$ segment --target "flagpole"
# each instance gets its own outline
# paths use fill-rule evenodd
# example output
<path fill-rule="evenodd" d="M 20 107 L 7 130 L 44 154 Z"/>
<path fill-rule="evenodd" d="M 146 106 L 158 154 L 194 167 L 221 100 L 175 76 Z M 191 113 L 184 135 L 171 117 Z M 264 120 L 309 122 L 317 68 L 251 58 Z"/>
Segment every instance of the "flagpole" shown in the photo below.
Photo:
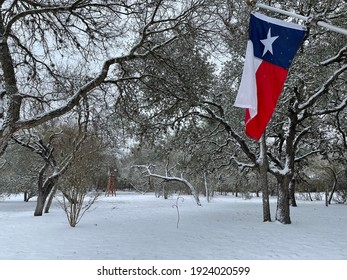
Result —
<path fill-rule="evenodd" d="M 260 3 L 259 3 L 255 1 L 255 6 L 259 8 L 265 9 L 271 11 L 286 15 L 290 17 L 294 17 L 305 21 L 308 22 L 310 19 L 310 17 L 300 15 L 287 11 L 273 7 Z M 324 21 L 320 20 L 319 20 L 315 23 L 319 26 L 323 27 L 327 29 L 335 32 L 340 33 L 347 36 L 347 29 L 342 28 L 329 24 Z M 248 1 L 246 2 L 254 3 L 254 1 Z"/>

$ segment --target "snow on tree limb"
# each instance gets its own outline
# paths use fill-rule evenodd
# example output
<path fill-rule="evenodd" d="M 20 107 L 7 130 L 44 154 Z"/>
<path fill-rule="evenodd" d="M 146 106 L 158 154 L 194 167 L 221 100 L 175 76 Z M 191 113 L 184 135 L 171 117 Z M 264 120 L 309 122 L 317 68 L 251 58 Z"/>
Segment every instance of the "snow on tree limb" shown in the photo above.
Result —
<path fill-rule="evenodd" d="M 50 13 L 57 13 L 67 11 L 71 12 L 76 9 L 81 8 L 78 2 L 82 2 L 77 0 L 74 4 L 66 6 L 62 5 L 59 6 L 55 5 L 43 5 L 38 3 L 34 3 L 30 1 L 29 5 L 30 4 L 37 8 L 35 8 L 24 11 L 17 14 L 10 19 L 3 34 L 4 38 L 8 37 L 11 31 L 12 26 L 20 19 L 25 17 L 29 15 L 45 14 Z"/>
<path fill-rule="evenodd" d="M 194 186 L 188 181 L 182 177 L 169 176 L 159 175 L 161 174 L 152 173 L 151 169 L 150 168 L 154 165 L 134 165 L 133 168 L 145 169 L 147 176 L 156 178 L 161 179 L 165 182 L 178 182 L 183 184 L 188 187 L 191 191 L 197 205 L 201 207 L 201 203 L 197 192 Z"/>
<path fill-rule="evenodd" d="M 105 62 L 98 76 L 91 81 L 81 87 L 73 96 L 69 98 L 65 105 L 51 111 L 40 114 L 31 119 L 27 120 L 20 120 L 15 123 L 16 130 L 34 127 L 54 118 L 61 116 L 72 110 L 76 106 L 77 106 L 82 98 L 86 96 L 92 91 L 101 85 L 106 79 L 111 67 L 116 64 L 119 64 L 136 59 L 142 58 L 142 59 L 146 57 L 156 50 L 168 44 L 178 38 L 176 36 L 166 41 L 161 44 L 154 47 L 150 50 L 142 54 L 135 53 L 135 49 L 131 50 L 130 54 L 110 59 Z"/>
<path fill-rule="evenodd" d="M 345 97 L 338 105 L 332 108 L 328 108 L 323 110 L 315 111 L 317 112 L 312 113 L 312 115 L 323 115 L 335 113 L 341 111 L 347 107 L 347 97 Z"/>
<path fill-rule="evenodd" d="M 296 157 L 295 157 L 294 161 L 297 162 L 298 162 L 312 155 L 322 153 L 322 150 L 320 149 L 316 149 L 318 150 L 314 150 L 310 151 L 303 155 Z"/>
<path fill-rule="evenodd" d="M 330 64 L 338 62 L 347 61 L 347 46 L 345 46 L 339 51 L 337 55 L 326 60 L 320 63 L 321 65 L 326 66 Z"/>
<path fill-rule="evenodd" d="M 303 103 L 298 105 L 298 109 L 301 110 L 303 110 L 308 108 L 314 105 L 317 100 L 324 94 L 327 93 L 330 87 L 335 80 L 339 78 L 339 76 L 347 70 L 347 64 L 345 64 L 333 73 L 320 88 L 321 89 L 317 90 L 315 94 L 314 94 L 307 100 Z"/>
<path fill-rule="evenodd" d="M 200 112 L 196 113 L 201 117 L 214 120 L 220 123 L 226 130 L 230 135 L 240 146 L 243 151 L 252 162 L 256 163 L 256 157 L 254 153 L 252 153 L 245 140 L 232 129 L 232 128 L 222 116 L 218 116 L 214 111 L 203 104 L 201 107 L 203 110 L 207 112 L 207 114 L 205 114 Z M 218 108 L 219 112 L 223 111 L 223 107 L 216 104 L 217 108 Z M 211 102 L 208 103 L 211 104 Z"/>
<path fill-rule="evenodd" d="M 0 155 L 4 152 L 13 133 L 22 129 L 35 127 L 50 120 L 64 115 L 77 106 L 82 98 L 89 95 L 105 83 L 134 78 L 120 75 L 112 78 L 110 74 L 114 67 L 122 66 L 131 61 L 144 59 L 188 33 L 184 26 L 192 20 L 198 19 L 197 14 L 204 1 L 190 1 L 184 4 L 173 6 L 174 2 L 156 1 L 152 3 L 142 2 L 135 2 L 130 4 L 126 2 L 80 1 L 69 1 L 41 2 L 27 0 L 13 3 L 3 7 L 0 23 L 1 55 L 0 59 L 4 74 L 4 78 L 7 97 L 4 115 L 6 119 L 0 125 Z M 38 73 L 43 76 L 47 74 L 50 81 L 64 87 L 70 78 L 69 73 L 65 78 L 54 59 L 56 55 L 65 56 L 65 52 L 71 52 L 73 56 L 77 53 L 76 59 L 82 58 L 88 61 L 90 56 L 101 63 L 106 56 L 99 72 L 86 79 L 86 83 L 78 88 L 68 92 L 69 97 L 65 99 L 57 99 L 50 97 L 57 92 L 47 91 L 40 91 L 37 86 L 42 86 L 38 82 L 34 85 L 29 84 L 26 88 L 30 92 L 22 92 L 24 88 L 18 88 L 22 81 L 16 81 L 17 76 L 22 79 L 28 74 L 27 81 Z M 129 46 L 123 49 L 124 53 L 116 48 L 114 56 L 108 54 L 107 43 L 114 47 L 113 40 L 110 36 L 127 36 Z M 46 104 L 35 115 L 27 116 L 22 113 L 24 98 L 26 107 Z M 111 26 L 110 15 L 120 19 L 131 26 Z M 18 56 L 11 57 L 11 46 L 18 47 Z M 23 73 L 13 67 L 18 64 L 22 65 Z M 95 12 L 99 17 L 93 17 Z M 34 35 L 29 36 L 32 30 Z M 24 35 L 29 34 L 27 39 Z M 31 41 L 26 44 L 25 40 Z"/>
<path fill-rule="evenodd" d="M 336 114 L 336 118 L 337 128 L 342 137 L 343 146 L 347 151 L 347 138 L 346 134 L 341 125 L 340 116 L 341 111 L 340 111 Z"/>
<path fill-rule="evenodd" d="M 301 139 L 310 131 L 311 127 L 311 126 L 307 127 L 306 127 L 298 133 L 299 134 L 295 137 L 294 142 L 294 150 L 296 151 L 297 148 L 299 144 Z"/>

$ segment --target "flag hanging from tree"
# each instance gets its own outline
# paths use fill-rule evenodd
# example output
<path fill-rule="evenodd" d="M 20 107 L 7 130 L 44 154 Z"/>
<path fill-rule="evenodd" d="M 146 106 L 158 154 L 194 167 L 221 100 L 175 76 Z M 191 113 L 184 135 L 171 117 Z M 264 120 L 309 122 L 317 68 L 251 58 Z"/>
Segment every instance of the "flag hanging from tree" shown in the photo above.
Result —
<path fill-rule="evenodd" d="M 284 85 L 290 65 L 306 34 L 306 28 L 300 25 L 269 17 L 256 12 L 251 14 L 250 22 L 249 37 L 247 45 L 245 63 L 240 86 L 234 105 L 237 107 L 246 108 L 245 125 L 246 123 L 246 135 L 252 139 L 259 140 L 264 132 L 267 125 L 270 120 Z"/>

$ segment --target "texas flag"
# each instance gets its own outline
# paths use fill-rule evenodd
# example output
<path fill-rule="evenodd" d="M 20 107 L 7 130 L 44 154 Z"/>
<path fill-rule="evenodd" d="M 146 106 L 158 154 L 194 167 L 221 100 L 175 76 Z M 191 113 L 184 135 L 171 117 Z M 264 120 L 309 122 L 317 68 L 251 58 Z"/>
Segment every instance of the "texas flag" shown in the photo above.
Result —
<path fill-rule="evenodd" d="M 249 34 L 249 38 L 247 46 L 245 63 L 240 86 L 234 106 L 246 108 L 246 115 L 245 119 L 246 127 L 246 135 L 251 138 L 258 141 L 261 137 L 267 125 L 270 120 L 284 85 L 290 65 L 306 34 L 306 28 L 300 25 L 269 17 L 256 12 L 251 14 Z"/>

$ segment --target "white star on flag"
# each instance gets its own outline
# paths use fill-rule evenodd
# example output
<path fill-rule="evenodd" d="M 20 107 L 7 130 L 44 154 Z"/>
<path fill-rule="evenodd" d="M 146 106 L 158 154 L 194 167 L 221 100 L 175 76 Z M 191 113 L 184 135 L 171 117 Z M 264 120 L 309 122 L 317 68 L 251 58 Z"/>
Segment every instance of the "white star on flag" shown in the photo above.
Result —
<path fill-rule="evenodd" d="M 270 27 L 267 34 L 267 38 L 259 41 L 261 41 L 261 42 L 265 47 L 263 53 L 263 57 L 267 52 L 268 50 L 272 55 L 273 53 L 272 45 L 273 43 L 279 36 L 277 36 L 271 37 L 271 29 Z"/>

